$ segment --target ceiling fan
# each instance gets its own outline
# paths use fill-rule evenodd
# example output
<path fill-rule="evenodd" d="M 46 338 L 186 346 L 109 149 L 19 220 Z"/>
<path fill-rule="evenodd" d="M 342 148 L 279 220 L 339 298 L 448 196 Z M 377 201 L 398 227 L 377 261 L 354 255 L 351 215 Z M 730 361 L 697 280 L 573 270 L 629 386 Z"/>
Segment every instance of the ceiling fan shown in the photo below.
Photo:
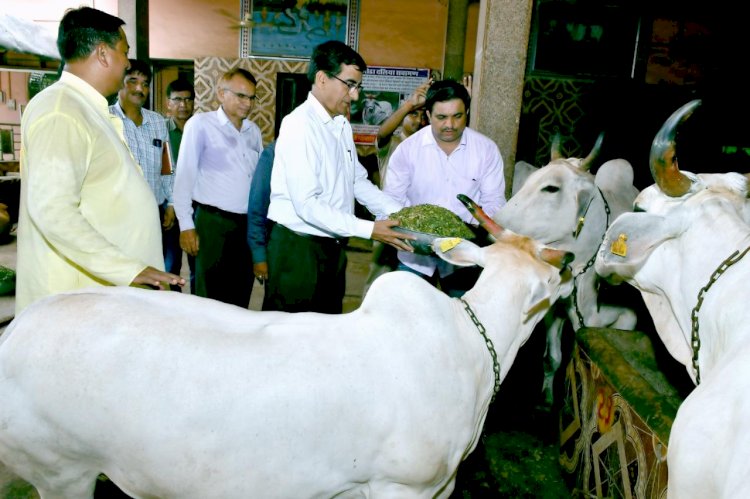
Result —
<path fill-rule="evenodd" d="M 252 28 L 253 24 L 252 16 L 250 12 L 245 13 L 239 20 L 236 14 L 232 14 L 232 13 L 225 9 L 216 9 L 218 13 L 229 19 L 231 23 L 228 28 L 234 30 L 247 29 Z"/>

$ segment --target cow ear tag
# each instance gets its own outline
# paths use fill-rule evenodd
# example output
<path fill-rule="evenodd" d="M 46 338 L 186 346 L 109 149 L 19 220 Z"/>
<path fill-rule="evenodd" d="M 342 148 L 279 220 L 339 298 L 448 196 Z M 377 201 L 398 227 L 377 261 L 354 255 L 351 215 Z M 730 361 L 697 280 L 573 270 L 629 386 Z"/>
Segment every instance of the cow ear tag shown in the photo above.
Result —
<path fill-rule="evenodd" d="M 611 244 L 610 252 L 615 255 L 622 257 L 626 257 L 627 253 L 627 246 L 625 241 L 627 240 L 627 235 L 623 233 L 618 235 L 618 239 Z"/>
<path fill-rule="evenodd" d="M 577 225 L 575 230 L 573 233 L 573 237 L 576 238 L 578 237 L 582 229 L 585 222 L 585 217 L 581 216 L 582 217 L 579 217 Z"/>
<path fill-rule="evenodd" d="M 446 252 L 452 249 L 458 245 L 461 241 L 461 238 L 450 238 L 442 241 L 441 242 L 439 247 L 442 252 Z"/>

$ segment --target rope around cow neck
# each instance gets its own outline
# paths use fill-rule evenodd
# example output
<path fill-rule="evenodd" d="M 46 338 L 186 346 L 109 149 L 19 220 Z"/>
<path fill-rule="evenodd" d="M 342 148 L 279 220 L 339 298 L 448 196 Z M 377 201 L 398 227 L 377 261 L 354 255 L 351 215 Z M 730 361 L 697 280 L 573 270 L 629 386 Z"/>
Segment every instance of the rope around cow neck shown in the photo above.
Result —
<path fill-rule="evenodd" d="M 741 260 L 750 250 L 750 245 L 740 255 L 739 250 L 734 252 L 717 267 L 710 277 L 708 283 L 699 291 L 696 304 L 691 313 L 691 346 L 693 355 L 692 358 L 692 366 L 696 373 L 696 385 L 700 385 L 700 370 L 698 362 L 699 351 L 701 342 L 699 335 L 699 319 L 698 314 L 703 303 L 704 295 L 725 271 L 734 264 Z"/>
<path fill-rule="evenodd" d="M 498 393 L 500 385 L 500 368 L 495 348 L 491 339 L 487 336 L 485 328 L 476 316 L 468 303 L 463 298 L 459 298 L 464 305 L 467 312 L 472 321 L 484 339 L 493 361 L 493 369 L 495 380 L 493 394 L 490 403 L 494 402 L 496 394 Z"/>
<path fill-rule="evenodd" d="M 594 265 L 599 248 L 604 241 L 609 224 L 609 220 L 611 211 L 606 199 L 601 191 L 597 186 L 597 189 L 603 201 L 606 215 L 606 220 L 600 244 L 596 249 L 591 257 L 581 271 L 573 277 L 573 281 L 572 300 L 574 309 L 579 322 L 579 328 L 585 327 L 584 319 L 579 309 L 577 295 L 578 291 L 578 278 Z M 590 202 L 582 219 L 581 226 L 585 221 L 585 217 L 591 204 Z"/>

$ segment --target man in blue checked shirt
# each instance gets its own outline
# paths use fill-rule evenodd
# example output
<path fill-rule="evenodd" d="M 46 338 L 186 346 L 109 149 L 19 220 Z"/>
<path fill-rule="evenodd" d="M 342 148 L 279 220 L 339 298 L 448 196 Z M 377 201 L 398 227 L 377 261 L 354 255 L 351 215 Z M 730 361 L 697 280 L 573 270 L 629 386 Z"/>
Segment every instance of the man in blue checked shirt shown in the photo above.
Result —
<path fill-rule="evenodd" d="M 124 135 L 131 151 L 154 195 L 159 206 L 162 225 L 162 242 L 166 271 L 179 275 L 181 266 L 182 252 L 177 238 L 170 237 L 170 229 L 177 223 L 172 200 L 173 174 L 162 174 L 162 162 L 163 148 L 167 146 L 169 137 L 165 121 L 160 114 L 144 108 L 148 100 L 152 75 L 149 65 L 141 61 L 131 59 L 129 68 L 124 77 L 124 84 L 118 94 L 118 101 L 110 107 L 110 112 L 122 119 L 124 126 Z M 180 286 L 172 286 L 173 290 L 180 291 Z"/>

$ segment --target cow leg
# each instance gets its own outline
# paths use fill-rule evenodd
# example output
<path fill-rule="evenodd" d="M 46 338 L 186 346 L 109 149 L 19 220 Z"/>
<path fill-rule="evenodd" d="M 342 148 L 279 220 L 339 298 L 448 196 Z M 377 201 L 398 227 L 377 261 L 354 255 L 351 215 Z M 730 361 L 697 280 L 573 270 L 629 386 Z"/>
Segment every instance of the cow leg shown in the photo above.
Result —
<path fill-rule="evenodd" d="M 89 481 L 84 481 L 74 484 L 70 484 L 62 490 L 60 489 L 51 490 L 37 487 L 37 490 L 41 499 L 80 499 L 93 498 L 94 491 L 96 480 L 96 476 L 94 479 Z"/>
<path fill-rule="evenodd" d="M 47 452 L 38 458 L 27 453 L 15 453 L 11 461 L 12 465 L 11 469 L 23 478 L 36 487 L 41 499 L 80 499 L 93 498 L 98 472 L 85 468 L 74 460 L 62 456 L 53 452 Z"/>
<path fill-rule="evenodd" d="M 356 499 L 379 498 L 420 499 L 448 499 L 453 491 L 455 483 L 455 477 L 440 490 L 436 490 L 432 487 L 420 487 L 412 485 L 387 481 L 373 481 L 339 493 L 334 496 L 337 499 Z"/>
<path fill-rule="evenodd" d="M 545 324 L 547 327 L 546 347 L 544 357 L 544 376 L 542 389 L 545 405 L 551 407 L 554 400 L 554 379 L 562 361 L 562 349 L 561 345 L 563 328 L 566 319 L 554 315 L 553 310 L 550 310 L 545 317 Z"/>
<path fill-rule="evenodd" d="M 54 469 L 49 466 L 40 464 L 32 467 L 24 466 L 19 474 L 35 486 L 41 499 L 80 499 L 93 498 L 98 472 L 76 468 L 76 463 L 61 458 Z"/>
<path fill-rule="evenodd" d="M 370 491 L 371 493 L 369 497 L 376 498 L 382 497 L 387 498 L 412 499 L 448 499 L 453 491 L 455 482 L 453 478 L 444 488 L 437 490 L 432 487 L 422 487 L 411 485 L 392 482 L 393 483 L 383 483 L 376 485 L 371 483 Z"/>
<path fill-rule="evenodd" d="M 21 412 L 12 424 L 6 425 L 0 433 L 0 461 L 4 462 L 10 470 L 33 485 L 39 493 L 41 499 L 84 499 L 93 497 L 95 485 L 99 472 L 91 466 L 83 454 L 74 455 L 58 448 L 56 444 L 65 439 L 63 435 L 52 432 L 46 423 L 28 412 Z"/>
<path fill-rule="evenodd" d="M 455 475 L 438 494 L 434 496 L 437 499 L 448 499 L 452 495 L 455 488 Z"/>

